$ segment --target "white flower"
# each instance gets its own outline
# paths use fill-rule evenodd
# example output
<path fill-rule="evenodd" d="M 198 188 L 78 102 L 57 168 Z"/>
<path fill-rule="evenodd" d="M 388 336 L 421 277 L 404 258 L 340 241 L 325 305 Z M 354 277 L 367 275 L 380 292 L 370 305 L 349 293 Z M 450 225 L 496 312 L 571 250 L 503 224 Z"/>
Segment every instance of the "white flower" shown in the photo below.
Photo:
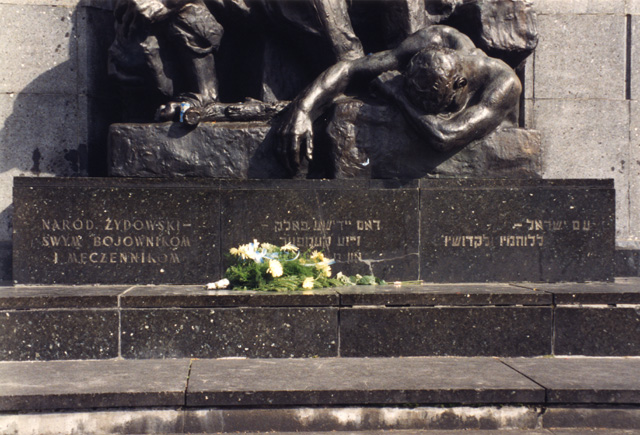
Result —
<path fill-rule="evenodd" d="M 275 278 L 282 276 L 283 272 L 283 268 L 281 264 L 278 260 L 272 260 L 274 259 L 270 260 L 269 261 L 269 267 L 267 270 L 268 274 L 269 273 Z"/>
<path fill-rule="evenodd" d="M 281 247 L 280 250 L 283 251 L 289 251 L 296 252 L 300 249 L 294 245 L 290 243 L 287 243 L 287 244 Z"/>
<path fill-rule="evenodd" d="M 314 278 L 312 277 L 308 277 L 303 281 L 302 286 L 305 289 L 313 289 L 314 285 Z"/>
<path fill-rule="evenodd" d="M 310 257 L 312 260 L 320 262 L 324 261 L 325 258 L 323 253 L 318 251 L 313 251 Z"/>
<path fill-rule="evenodd" d="M 225 278 L 220 280 L 216 282 L 210 283 L 207 284 L 206 287 L 208 290 L 221 289 L 227 288 L 230 284 L 229 280 Z"/>
<path fill-rule="evenodd" d="M 321 262 L 316 264 L 316 268 L 322 272 L 326 277 L 330 277 L 331 275 L 331 268 L 328 262 Z"/>

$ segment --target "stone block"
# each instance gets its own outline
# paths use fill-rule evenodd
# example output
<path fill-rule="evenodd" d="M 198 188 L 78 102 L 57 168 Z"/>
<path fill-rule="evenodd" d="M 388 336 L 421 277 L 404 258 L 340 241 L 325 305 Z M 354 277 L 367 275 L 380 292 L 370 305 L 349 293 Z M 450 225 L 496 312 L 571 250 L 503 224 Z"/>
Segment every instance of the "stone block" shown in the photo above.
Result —
<path fill-rule="evenodd" d="M 11 188 L 13 177 L 21 175 L 45 175 L 70 176 L 87 175 L 79 169 L 87 164 L 79 165 L 82 147 L 78 144 L 77 111 L 77 102 L 75 96 L 70 96 L 47 94 L 26 94 L 0 94 L 0 168 L 0 241 L 7 241 L 11 239 L 12 211 L 11 205 L 12 201 Z"/>
<path fill-rule="evenodd" d="M 562 435 L 566 434 L 569 435 L 588 430 L 591 432 L 591 428 L 628 429 L 637 429 L 640 425 L 640 409 L 601 408 L 586 407 L 584 408 L 548 408 L 542 416 L 542 425 L 546 428 L 567 428 L 567 432 L 553 430 L 554 434 Z M 623 435 L 626 433 L 633 435 L 633 432 L 617 432 Z"/>
<path fill-rule="evenodd" d="M 534 10 L 540 15 L 559 14 L 569 14 L 573 15 L 592 14 L 614 14 L 623 15 L 625 10 L 625 3 L 629 0 L 610 0 L 606 1 L 598 0 L 535 0 Z"/>
<path fill-rule="evenodd" d="M 581 404 L 618 404 L 637 405 L 640 401 L 640 360 L 623 358 L 539 358 L 535 359 L 516 358 L 502 360 L 505 364 L 547 389 L 547 403 L 552 404 L 562 403 Z"/>
<path fill-rule="evenodd" d="M 419 358 L 390 359 L 374 358 L 361 359 L 341 358 L 304 360 L 298 359 L 274 360 L 197 360 L 193 362 L 187 393 L 187 407 L 197 407 L 289 405 L 305 406 L 406 404 L 411 403 L 417 404 L 444 403 L 452 404 L 479 403 L 526 403 L 542 400 L 545 391 L 537 385 L 493 359 Z"/>
<path fill-rule="evenodd" d="M 118 357 L 118 339 L 119 323 L 118 312 L 114 309 L 45 309 L 41 310 L 0 310 L 0 360 L 40 360 L 105 359 Z"/>
<path fill-rule="evenodd" d="M 552 284 L 522 284 L 533 291 L 542 292 L 549 295 L 553 295 L 553 302 L 557 305 L 580 305 L 584 304 L 597 305 L 606 305 L 613 306 L 623 304 L 636 304 L 640 305 L 640 279 L 636 278 L 617 278 L 615 282 L 611 283 L 574 283 Z"/>
<path fill-rule="evenodd" d="M 629 233 L 628 240 L 634 242 L 637 250 L 640 242 L 640 104 L 636 101 L 631 101 L 630 104 L 630 142 L 628 163 L 626 169 L 628 172 L 629 226 Z M 640 16 L 637 20 L 640 21 Z"/>
<path fill-rule="evenodd" d="M 629 106 L 627 101 L 591 100 L 536 100 L 535 105 L 535 128 L 543 132 L 543 178 L 614 178 L 616 190 L 616 240 L 626 239 L 629 232 L 628 170 L 629 166 Z M 588 129 L 577 126 L 590 126 Z"/>
<path fill-rule="evenodd" d="M 338 312 L 336 308 L 212 308 L 208 309 L 184 309 L 167 311 L 163 309 L 122 309 L 121 321 L 122 357 L 130 359 L 165 358 L 213 358 L 236 357 L 266 358 L 315 357 L 338 356 Z"/>
<path fill-rule="evenodd" d="M 333 268 L 347 275 L 371 274 L 386 280 L 418 280 L 418 241 L 415 236 L 418 225 L 418 192 L 416 188 L 384 188 L 382 183 L 372 184 L 337 180 L 332 182 L 300 183 L 296 185 L 286 182 L 273 181 L 266 185 L 260 182 L 245 183 L 232 190 L 222 189 L 222 246 L 224 250 L 256 239 L 282 245 L 290 242 L 302 249 L 320 249 L 337 262 Z M 248 190 L 242 189 L 243 185 L 254 189 Z"/>
<path fill-rule="evenodd" d="M 340 295 L 341 305 L 348 306 L 366 305 L 395 306 L 481 306 L 504 305 L 552 305 L 552 294 L 514 286 L 499 284 L 424 284 L 419 286 L 410 285 L 396 286 L 362 286 L 338 288 L 336 290 Z"/>
<path fill-rule="evenodd" d="M 16 220 L 23 222 L 29 220 L 36 225 L 28 227 L 16 226 L 14 248 L 14 281 L 21 283 L 150 283 L 178 282 L 183 283 L 202 283 L 217 280 L 220 276 L 219 223 L 218 218 L 219 200 L 216 185 L 182 183 L 182 188 L 174 190 L 164 183 L 165 188 L 150 180 L 140 183 L 117 180 L 86 179 L 82 184 L 73 179 L 61 179 L 51 178 L 36 187 L 16 181 Z M 20 255 L 33 249 L 38 253 L 34 255 Z"/>
<path fill-rule="evenodd" d="M 555 333 L 554 354 L 559 355 L 614 356 L 640 356 L 640 311 L 636 308 L 613 307 L 609 308 L 583 306 L 585 307 L 558 307 L 555 312 Z"/>
<path fill-rule="evenodd" d="M 334 432 L 363 433 L 367 435 L 383 435 L 391 431 L 416 435 L 447 435 L 439 430 L 464 431 L 464 435 L 487 435 L 487 430 L 500 428 L 503 435 L 523 435 L 522 428 L 532 429 L 538 426 L 538 412 L 535 408 L 523 406 L 477 407 L 452 407 L 442 408 L 437 406 L 387 407 L 305 407 L 266 409 L 262 408 L 239 408 L 187 410 L 185 414 L 185 433 L 216 433 L 224 431 L 256 435 L 275 432 L 281 435 L 293 435 L 297 433 L 304 433 L 308 435 L 321 435 Z M 527 430 L 525 435 L 551 435 L 547 430 Z M 513 431 L 506 429 L 513 427 L 521 428 Z"/>
<path fill-rule="evenodd" d="M 108 50 L 115 37 L 113 10 L 93 6 L 89 7 L 83 6 L 76 9 L 76 16 L 78 40 L 78 94 L 84 94 L 102 96 L 114 95 L 115 89 L 114 84 L 108 76 L 108 66 L 107 62 Z"/>
<path fill-rule="evenodd" d="M 114 309 L 118 307 L 118 297 L 127 290 L 129 286 L 26 286 L 12 287 L 0 287 L 0 309 L 7 310 L 33 309 L 76 308 L 80 309 L 95 308 L 110 308 Z"/>
<path fill-rule="evenodd" d="M 172 308 L 176 307 L 185 308 L 220 307 L 280 307 L 339 306 L 339 295 L 335 289 L 317 289 L 313 291 L 284 293 L 252 291 L 208 290 L 201 286 L 139 286 L 128 291 L 120 300 L 121 306 L 127 308 Z"/>
<path fill-rule="evenodd" d="M 625 83 L 626 33 L 626 24 L 624 15 L 540 15 L 538 19 L 539 43 L 535 53 L 535 77 L 534 90 L 536 99 L 601 99 L 624 100 L 626 89 Z M 549 3 L 564 4 L 564 1 L 549 0 Z M 593 4 L 607 4 L 611 2 L 601 2 L 593 0 Z"/>
<path fill-rule="evenodd" d="M 2 3 L 0 7 L 0 40 L 4 41 L 0 48 L 0 57 L 3 61 L 0 67 L 0 91 L 5 93 L 14 92 L 34 93 L 75 94 L 77 90 L 77 80 L 78 64 L 74 9 L 69 6 L 54 6 L 31 4 L 10 4 Z"/>
<path fill-rule="evenodd" d="M 462 282 L 557 281 L 613 280 L 614 224 L 614 192 L 610 180 L 482 180 L 420 180 L 421 210 L 420 243 L 421 279 L 430 282 Z"/>
<path fill-rule="evenodd" d="M 135 407 L 176 407 L 184 405 L 184 395 L 190 364 L 190 360 L 175 360 L 171 361 L 69 361 L 36 362 L 31 364 L 17 363 L 0 363 L 0 411 L 21 410 L 73 409 Z"/>
<path fill-rule="evenodd" d="M 340 318 L 340 356 L 352 357 L 446 356 L 535 356 L 551 354 L 552 314 L 551 308 L 537 307 L 471 307 L 467 308 L 449 307 L 425 308 L 411 307 L 407 308 L 357 307 L 342 310 Z"/>

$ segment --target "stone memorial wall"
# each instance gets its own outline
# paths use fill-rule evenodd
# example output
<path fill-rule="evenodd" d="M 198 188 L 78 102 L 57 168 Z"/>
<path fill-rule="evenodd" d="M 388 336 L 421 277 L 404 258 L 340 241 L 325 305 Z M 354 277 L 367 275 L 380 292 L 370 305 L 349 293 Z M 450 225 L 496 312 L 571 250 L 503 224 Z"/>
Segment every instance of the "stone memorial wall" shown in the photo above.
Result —
<path fill-rule="evenodd" d="M 21 284 L 151 283 L 202 284 L 221 278 L 225 268 L 225 255 L 229 249 L 255 240 L 281 245 L 291 243 L 303 249 L 318 249 L 337 261 L 332 269 L 348 274 L 373 274 L 388 281 L 421 279 L 428 282 L 603 281 L 613 280 L 615 193 L 610 180 L 427 180 L 414 181 L 276 180 L 254 181 L 107 179 L 15 178 L 16 224 L 14 231 L 14 282 Z"/>

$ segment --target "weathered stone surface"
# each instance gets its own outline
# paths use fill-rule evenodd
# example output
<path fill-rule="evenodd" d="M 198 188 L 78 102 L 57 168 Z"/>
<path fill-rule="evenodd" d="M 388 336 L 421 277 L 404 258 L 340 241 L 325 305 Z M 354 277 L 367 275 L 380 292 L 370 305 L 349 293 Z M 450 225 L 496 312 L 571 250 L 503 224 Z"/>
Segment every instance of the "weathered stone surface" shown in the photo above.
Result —
<path fill-rule="evenodd" d="M 372 358 L 368 359 L 330 358 L 306 360 L 294 359 L 276 360 L 198 360 L 193 362 L 187 394 L 187 406 L 305 405 L 443 403 L 457 404 L 474 403 L 528 403 L 540 401 L 544 396 L 544 390 L 537 385 L 493 359 L 416 358 L 388 359 Z"/>
<path fill-rule="evenodd" d="M 614 192 L 611 182 L 606 180 L 557 180 L 553 181 L 511 180 L 476 181 L 472 180 L 421 180 L 420 191 L 421 215 L 421 278 L 426 281 L 443 282 L 520 281 L 558 281 L 613 280 L 614 224 Z"/>
<path fill-rule="evenodd" d="M 552 308 L 511 307 L 457 308 L 452 307 L 424 308 L 383 308 L 364 307 L 340 310 L 340 354 L 345 357 L 380 356 L 534 356 L 551 354 Z"/>
<path fill-rule="evenodd" d="M 318 181 L 301 185 L 274 181 L 263 188 L 259 182 L 245 183 L 232 190 L 222 189 L 222 246 L 224 250 L 256 239 L 282 245 L 290 242 L 302 249 L 320 249 L 337 262 L 332 268 L 347 275 L 370 274 L 388 280 L 410 280 L 418 278 L 418 241 L 415 234 L 418 224 L 418 191 L 414 188 L 385 188 L 380 185 L 337 181 L 327 182 Z"/>
<path fill-rule="evenodd" d="M 547 403 L 600 404 L 614 403 L 619 404 L 640 404 L 640 359 L 606 358 L 539 358 L 533 359 L 515 358 L 502 360 L 508 365 L 547 389 Z"/>
<path fill-rule="evenodd" d="M 624 15 L 584 14 L 559 14 L 557 15 L 540 15 L 538 21 L 540 41 L 535 53 L 535 98 L 540 99 L 555 98 L 602 99 L 623 100 L 625 96 L 625 59 L 626 25 Z M 553 2 L 560 5 L 565 2 Z M 600 2 L 606 5 L 610 2 Z M 585 133 L 591 130 L 585 129 Z"/>
<path fill-rule="evenodd" d="M 631 308 L 577 307 L 557 307 L 555 315 L 555 332 L 554 354 L 561 355 L 617 356 L 630 355 L 640 356 L 640 311 L 635 307 Z"/>
<path fill-rule="evenodd" d="M 628 179 L 627 164 L 630 160 L 629 151 L 629 101 L 602 99 L 538 99 L 535 103 L 535 128 L 543 132 L 543 158 L 544 178 L 611 178 L 615 179 L 616 195 L 616 235 L 618 242 L 629 237 L 629 214 Z M 601 127 L 588 129 L 576 128 L 576 125 L 595 125 Z"/>
<path fill-rule="evenodd" d="M 553 284 L 519 284 L 522 286 L 533 290 L 552 294 L 554 303 L 558 305 L 571 304 L 602 304 L 614 306 L 617 304 L 640 304 L 640 279 L 636 278 L 617 278 L 615 282 L 611 283 L 575 283 Z"/>
<path fill-rule="evenodd" d="M 14 233 L 14 281 L 18 283 L 154 283 L 173 282 L 190 283 L 207 282 L 219 279 L 220 274 L 218 204 L 216 185 L 183 182 L 178 186 L 150 180 L 137 182 L 115 179 L 86 179 L 81 182 L 71 179 L 52 179 L 31 182 L 27 179 L 16 180 L 15 210 L 17 222 Z"/>
<path fill-rule="evenodd" d="M 72 93 L 76 90 L 77 68 L 78 61 L 77 50 L 77 40 L 74 36 L 74 25 L 73 8 L 64 6 L 54 7 L 43 5 L 8 4 L 4 2 L 0 7 L 0 26 L 3 43 L 0 49 L 0 57 L 4 59 L 0 68 L 0 92 L 16 92 L 26 90 L 35 93 Z M 41 74 L 47 74 L 49 79 L 41 80 Z"/>
<path fill-rule="evenodd" d="M 179 310 L 149 309 L 123 309 L 121 316 L 122 357 L 132 359 L 159 358 L 215 358 L 228 357 L 277 358 L 327 356 L 338 356 L 338 310 L 334 308 L 220 308 L 216 309 L 183 309 Z"/>
<path fill-rule="evenodd" d="M 406 182 L 390 180 L 239 180 L 183 179 L 179 180 L 100 178 L 82 179 L 17 178 L 15 182 L 14 280 L 18 283 L 128 284 L 141 283 L 202 284 L 220 279 L 226 265 L 221 259 L 230 248 L 256 240 L 277 244 L 292 243 L 302 249 L 321 249 L 335 261 L 334 273 L 373 275 L 388 281 L 421 279 L 432 282 L 583 281 L 613 280 L 613 187 L 608 180 L 414 180 Z"/>
<path fill-rule="evenodd" d="M 118 337 L 119 323 L 118 312 L 114 309 L 42 309 L 40 310 L 0 310 L 0 360 L 62 360 L 85 359 L 104 359 L 118 357 Z"/>
<path fill-rule="evenodd" d="M 30 410 L 119 407 L 149 407 L 180 406 L 184 405 L 184 394 L 190 363 L 189 359 L 169 361 L 63 361 L 23 363 L 7 362 L 0 363 L 0 410 Z"/>
<path fill-rule="evenodd" d="M 0 287 L 0 309 L 10 310 L 15 309 L 89 308 L 118 308 L 118 295 L 126 291 L 130 287 L 124 286 L 41 286 L 21 287 Z"/>
<path fill-rule="evenodd" d="M 525 431 L 521 428 L 536 428 L 538 413 L 534 408 L 522 406 L 491 407 L 487 406 L 471 407 L 396 407 L 392 406 L 380 407 L 333 407 L 317 407 L 266 409 L 217 409 L 187 410 L 185 417 L 185 433 L 198 433 L 240 432 L 246 435 L 258 435 L 276 432 L 280 435 L 292 435 L 302 433 L 306 435 L 325 435 L 329 432 L 349 431 L 350 434 L 369 435 L 388 435 L 389 431 L 402 431 L 398 434 L 415 435 L 450 435 L 451 431 L 443 433 L 437 430 L 464 430 L 465 435 L 489 435 L 489 432 L 473 430 L 501 429 L 500 435 L 552 435 L 545 431 Z M 515 427 L 520 428 L 516 433 L 504 428 Z"/>
<path fill-rule="evenodd" d="M 347 306 L 358 305 L 408 306 L 440 306 L 444 305 L 459 306 L 512 305 L 551 305 L 553 297 L 549 293 L 500 284 L 424 284 L 419 286 L 415 285 L 389 286 L 362 286 L 338 288 L 336 290 L 340 295 L 341 305 Z"/>
<path fill-rule="evenodd" d="M 250 291 L 216 290 L 208 290 L 201 286 L 141 286 L 128 291 L 121 299 L 121 306 L 128 308 L 167 308 L 172 307 L 191 308 L 214 307 L 260 307 L 337 306 L 339 302 L 339 296 L 335 289 L 318 289 L 311 291 L 304 291 L 285 293 Z"/>
<path fill-rule="evenodd" d="M 584 431 L 594 428 L 627 429 L 637 429 L 640 425 L 640 410 L 636 409 L 604 408 L 600 407 L 598 408 L 548 408 L 542 416 L 543 427 L 554 428 L 573 428 L 575 432 L 552 431 L 555 434 L 574 434 L 578 431 Z M 607 433 L 612 433 L 624 435 L 629 432 L 613 432 L 607 431 Z M 634 435 L 633 431 L 628 434 Z"/>

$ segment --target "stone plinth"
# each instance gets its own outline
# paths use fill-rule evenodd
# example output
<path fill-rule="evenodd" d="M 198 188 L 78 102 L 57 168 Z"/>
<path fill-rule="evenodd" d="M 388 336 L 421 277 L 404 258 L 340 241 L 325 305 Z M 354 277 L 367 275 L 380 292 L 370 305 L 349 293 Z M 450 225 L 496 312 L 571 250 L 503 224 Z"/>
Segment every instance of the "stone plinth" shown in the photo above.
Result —
<path fill-rule="evenodd" d="M 614 192 L 611 180 L 425 180 L 406 182 L 375 180 L 283 180 L 223 181 L 208 179 L 161 180 L 157 179 L 103 179 L 17 178 L 15 182 L 14 281 L 21 284 L 124 284 L 145 283 L 199 284 L 219 279 L 226 268 L 224 256 L 230 248 L 256 240 L 277 244 L 292 243 L 303 249 L 320 249 L 337 261 L 333 271 L 348 274 L 373 274 L 388 281 L 422 279 L 429 282 L 588 281 L 613 280 L 614 234 Z"/>

